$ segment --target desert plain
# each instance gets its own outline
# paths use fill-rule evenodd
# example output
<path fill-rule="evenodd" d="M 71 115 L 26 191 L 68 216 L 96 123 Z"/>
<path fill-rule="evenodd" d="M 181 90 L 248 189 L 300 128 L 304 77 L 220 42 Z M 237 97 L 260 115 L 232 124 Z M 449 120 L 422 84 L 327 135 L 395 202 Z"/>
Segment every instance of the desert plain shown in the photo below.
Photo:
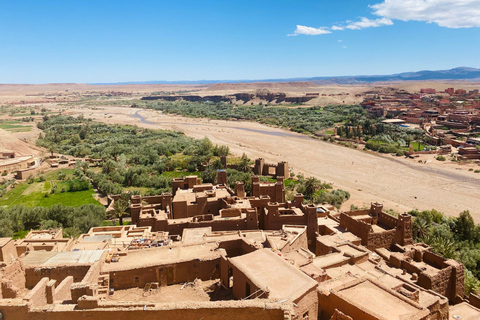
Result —
<path fill-rule="evenodd" d="M 386 208 L 400 213 L 414 209 L 425 210 L 436 209 L 450 216 L 457 216 L 462 210 L 469 210 L 476 221 L 480 222 L 480 174 L 475 174 L 468 170 L 479 166 L 473 163 L 462 164 L 436 161 L 434 155 L 422 155 L 418 158 L 411 159 L 345 147 L 282 129 L 253 122 L 215 120 L 168 115 L 157 111 L 131 107 L 133 99 L 159 91 L 175 91 L 184 90 L 200 95 L 219 95 L 260 90 L 282 91 L 292 95 L 318 92 L 327 94 L 311 101 L 306 105 L 320 105 L 362 102 L 356 95 L 371 90 L 392 87 L 414 92 L 425 87 L 432 87 L 438 90 L 453 86 L 467 89 L 480 88 L 480 82 L 425 82 L 379 83 L 367 85 L 345 85 L 302 83 L 264 84 L 184 85 L 135 85 L 99 86 L 72 84 L 30 85 L 0 85 L 0 99 L 2 103 L 43 107 L 71 115 L 83 115 L 94 120 L 114 124 L 133 124 L 147 128 L 180 131 L 194 138 L 208 137 L 214 144 L 229 146 L 232 153 L 239 155 L 244 153 L 252 159 L 261 157 L 272 163 L 287 161 L 294 172 L 316 177 L 351 193 L 351 199 L 341 207 L 347 210 L 352 204 L 359 207 L 367 206 L 372 202 L 382 202 Z M 11 133 L 1 130 L 0 147 L 11 149 L 17 145 L 26 153 L 30 147 L 33 152 L 41 152 L 33 143 L 41 131 L 35 129 L 28 133 Z M 132 96 L 120 97 L 110 106 L 107 99 L 95 107 L 92 103 L 82 104 L 77 98 L 87 93 L 97 91 L 130 92 Z"/>

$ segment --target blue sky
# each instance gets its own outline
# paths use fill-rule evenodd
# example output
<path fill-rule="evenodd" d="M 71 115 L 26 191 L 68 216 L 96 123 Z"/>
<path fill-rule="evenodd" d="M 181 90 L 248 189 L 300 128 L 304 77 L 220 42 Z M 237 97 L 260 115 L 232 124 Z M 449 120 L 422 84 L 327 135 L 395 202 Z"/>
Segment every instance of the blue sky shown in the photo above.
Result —
<path fill-rule="evenodd" d="M 16 0 L 0 2 L 0 83 L 101 82 L 164 80 L 182 80 L 255 79 L 372 74 L 387 74 L 408 71 L 447 69 L 459 66 L 479 67 L 480 37 L 480 0 L 322 0 L 216 1 L 188 0 L 166 1 L 134 1 Z"/>

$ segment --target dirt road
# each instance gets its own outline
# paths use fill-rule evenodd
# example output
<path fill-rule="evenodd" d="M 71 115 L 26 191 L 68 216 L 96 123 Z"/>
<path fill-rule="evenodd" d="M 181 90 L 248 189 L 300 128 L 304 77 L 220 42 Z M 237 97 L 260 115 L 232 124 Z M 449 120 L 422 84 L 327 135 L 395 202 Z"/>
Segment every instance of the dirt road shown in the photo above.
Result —
<path fill-rule="evenodd" d="M 433 154 L 421 158 L 428 163 L 420 164 L 417 160 L 405 159 L 401 157 L 385 156 L 332 144 L 291 132 L 250 122 L 223 121 L 187 118 L 176 116 L 164 115 L 159 112 L 133 108 L 109 107 L 98 110 L 76 108 L 70 112 L 110 123 L 128 123 L 150 128 L 166 129 L 184 132 L 188 135 L 197 138 L 208 137 L 215 144 L 228 145 L 232 152 L 239 154 L 245 153 L 252 159 L 262 157 L 268 162 L 288 161 L 295 173 L 301 172 L 308 176 L 313 176 L 334 184 L 334 188 L 339 188 L 349 191 L 353 197 L 343 208 L 348 208 L 350 204 L 367 205 L 373 201 L 383 202 L 385 207 L 401 212 L 413 209 L 437 209 L 448 215 L 457 215 L 464 210 L 470 210 L 476 221 L 480 221 L 480 174 L 468 171 L 469 167 L 435 161 Z"/>

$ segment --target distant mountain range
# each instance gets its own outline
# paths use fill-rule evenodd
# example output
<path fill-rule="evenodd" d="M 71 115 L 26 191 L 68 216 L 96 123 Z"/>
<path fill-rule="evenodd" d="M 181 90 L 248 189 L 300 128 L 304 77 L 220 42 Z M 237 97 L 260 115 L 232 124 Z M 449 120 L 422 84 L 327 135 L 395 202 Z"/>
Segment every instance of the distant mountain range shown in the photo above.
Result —
<path fill-rule="evenodd" d="M 435 71 L 425 70 L 414 72 L 410 72 L 388 75 L 368 75 L 350 76 L 328 77 L 311 77 L 297 78 L 275 79 L 249 80 L 208 80 L 186 81 L 153 81 L 131 82 L 105 83 L 89 83 L 92 85 L 119 85 L 142 84 L 204 84 L 227 83 L 242 83 L 265 82 L 285 82 L 308 81 L 321 84 L 322 83 L 353 84 L 392 81 L 411 81 L 434 80 L 472 80 L 476 79 L 480 80 L 480 69 L 465 67 L 460 67 L 448 70 L 439 70 Z"/>

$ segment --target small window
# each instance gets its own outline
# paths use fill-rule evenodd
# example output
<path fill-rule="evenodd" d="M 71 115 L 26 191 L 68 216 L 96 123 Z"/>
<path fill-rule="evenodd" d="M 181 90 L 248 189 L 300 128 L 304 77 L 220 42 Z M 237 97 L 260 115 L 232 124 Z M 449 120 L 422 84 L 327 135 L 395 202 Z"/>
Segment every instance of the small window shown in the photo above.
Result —
<path fill-rule="evenodd" d="M 135 277 L 135 282 L 138 283 L 139 281 L 139 277 Z"/>
<path fill-rule="evenodd" d="M 309 320 L 309 312 L 308 311 L 304 313 L 303 316 L 303 320 Z"/>

